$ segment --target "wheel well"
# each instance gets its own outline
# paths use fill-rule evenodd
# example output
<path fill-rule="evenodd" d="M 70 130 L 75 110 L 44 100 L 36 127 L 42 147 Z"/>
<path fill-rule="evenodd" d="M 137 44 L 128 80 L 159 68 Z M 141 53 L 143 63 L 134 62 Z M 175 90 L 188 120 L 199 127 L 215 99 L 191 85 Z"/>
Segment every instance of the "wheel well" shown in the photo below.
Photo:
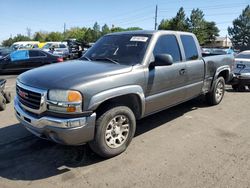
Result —
<path fill-rule="evenodd" d="M 141 110 L 142 112 L 141 105 L 141 101 L 138 95 L 134 94 L 126 94 L 128 95 L 124 95 L 112 98 L 105 101 L 99 105 L 95 111 L 97 115 L 98 116 L 107 110 L 112 106 L 122 105 L 125 106 L 129 107 L 133 112 L 136 118 L 136 119 L 140 119 L 141 115 Z"/>
<path fill-rule="evenodd" d="M 223 77 L 226 83 L 227 82 L 229 81 L 229 71 L 228 70 L 224 70 L 220 72 L 218 76 L 218 78 L 221 77 Z"/>

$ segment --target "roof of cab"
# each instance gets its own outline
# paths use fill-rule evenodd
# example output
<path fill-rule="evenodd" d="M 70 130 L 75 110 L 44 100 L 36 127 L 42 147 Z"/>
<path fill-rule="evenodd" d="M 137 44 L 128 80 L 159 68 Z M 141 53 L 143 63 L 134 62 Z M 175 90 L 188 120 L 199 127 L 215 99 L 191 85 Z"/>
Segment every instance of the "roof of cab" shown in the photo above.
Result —
<path fill-rule="evenodd" d="M 192 33 L 188 32 L 177 31 L 165 30 L 135 30 L 131 31 L 126 31 L 111 33 L 107 35 L 114 35 L 129 34 L 147 35 L 162 34 L 180 34 L 193 35 Z"/>

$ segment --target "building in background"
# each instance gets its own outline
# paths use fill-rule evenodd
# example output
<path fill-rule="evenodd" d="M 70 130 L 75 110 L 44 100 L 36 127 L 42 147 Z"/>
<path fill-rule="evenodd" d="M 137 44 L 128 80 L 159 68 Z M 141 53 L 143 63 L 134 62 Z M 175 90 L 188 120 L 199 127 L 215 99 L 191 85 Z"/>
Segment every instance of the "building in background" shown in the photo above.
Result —
<path fill-rule="evenodd" d="M 206 46 L 206 47 L 219 48 L 230 48 L 232 47 L 232 43 L 229 37 L 227 36 L 225 37 L 216 37 L 216 40 L 212 43 Z"/>

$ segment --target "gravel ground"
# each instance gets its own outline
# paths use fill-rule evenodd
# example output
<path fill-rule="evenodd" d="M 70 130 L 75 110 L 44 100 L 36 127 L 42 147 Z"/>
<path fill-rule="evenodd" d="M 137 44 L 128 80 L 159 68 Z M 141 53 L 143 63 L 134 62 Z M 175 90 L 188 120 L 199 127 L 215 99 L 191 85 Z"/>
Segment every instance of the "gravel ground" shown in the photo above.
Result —
<path fill-rule="evenodd" d="M 183 104 L 148 117 L 137 122 L 137 128 L 136 135 L 126 152 L 112 159 L 104 160 L 96 155 L 86 146 L 71 147 L 63 146 L 39 139 L 32 135 L 19 124 L 14 116 L 13 103 L 9 104 L 6 111 L 0 112 L 0 187 L 34 187 L 38 188 L 61 187 L 142 187 L 176 187 L 199 187 L 203 188 L 208 187 L 238 187 L 242 188 L 250 187 L 250 123 L 250 96 L 249 92 L 234 92 L 228 87 L 224 99 L 220 105 L 211 107 L 207 106 L 201 98 Z M 15 76 L 2 75 L 8 80 L 7 89 L 14 93 Z"/>

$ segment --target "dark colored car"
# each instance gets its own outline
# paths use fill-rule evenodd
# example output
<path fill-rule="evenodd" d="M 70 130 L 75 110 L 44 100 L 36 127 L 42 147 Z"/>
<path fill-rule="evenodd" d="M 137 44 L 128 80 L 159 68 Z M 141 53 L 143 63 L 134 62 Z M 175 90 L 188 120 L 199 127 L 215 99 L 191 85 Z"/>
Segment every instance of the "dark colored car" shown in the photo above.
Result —
<path fill-rule="evenodd" d="M 63 60 L 63 58 L 50 54 L 50 53 L 39 50 L 17 50 L 19 51 L 14 51 L 12 52 L 8 55 L 3 58 L 0 59 L 0 73 L 10 72 L 25 71 L 34 68 L 49 64 L 55 63 L 64 61 Z"/>
<path fill-rule="evenodd" d="M 14 51 L 9 48 L 1 48 L 0 51 L 0 59 L 3 58 L 12 52 L 12 51 Z"/>
<path fill-rule="evenodd" d="M 10 103 L 11 101 L 11 94 L 10 92 L 6 92 L 4 91 L 5 87 L 6 80 L 2 79 L 0 79 L 0 111 L 5 110 L 6 106 L 6 103 Z"/>
<path fill-rule="evenodd" d="M 244 86 L 248 86 L 249 90 L 250 88 L 250 51 L 244 51 L 240 53 L 235 57 L 234 78 L 233 79 L 231 82 L 232 88 L 236 91 L 243 91 L 247 88 Z"/>

